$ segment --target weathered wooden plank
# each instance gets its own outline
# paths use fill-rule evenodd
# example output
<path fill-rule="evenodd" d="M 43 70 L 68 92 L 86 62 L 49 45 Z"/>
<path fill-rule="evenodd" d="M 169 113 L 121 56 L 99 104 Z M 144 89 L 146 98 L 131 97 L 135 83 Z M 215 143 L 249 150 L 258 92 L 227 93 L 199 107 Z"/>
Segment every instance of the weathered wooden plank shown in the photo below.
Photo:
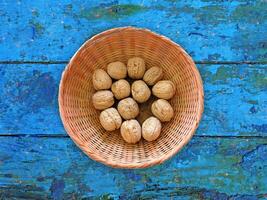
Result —
<path fill-rule="evenodd" d="M 198 130 L 197 134 L 218 135 L 216 134 L 223 135 L 267 135 L 267 76 L 267 65 L 233 65 L 229 66 L 223 65 L 208 65 L 210 66 L 200 65 L 199 68 L 204 83 L 205 101 L 205 109 L 202 121 Z"/>
<path fill-rule="evenodd" d="M 267 36 L 267 5 L 265 1 L 259 0 L 251 0 L 247 1 L 239 0 L 228 1 L 204 0 L 198 0 L 193 2 L 188 0 L 180 1 L 164 0 L 166 1 L 151 1 L 135 0 L 131 1 L 117 0 L 100 1 L 94 0 L 89 2 L 81 0 L 47 1 L 38 0 L 34 1 L 0 1 L 0 21 L 1 25 L 0 34 L 0 61 L 20 60 L 35 61 L 68 60 L 86 39 L 100 32 L 110 28 L 130 25 L 150 29 L 166 36 L 183 46 L 195 60 L 240 61 L 248 60 L 255 61 L 267 61 L 266 34 Z"/>
<path fill-rule="evenodd" d="M 266 92 L 267 88 L 267 65 L 198 65 L 203 78 L 205 94 L 205 109 L 203 119 L 197 132 L 198 135 L 260 135 L 267 136 L 267 120 L 266 116 L 267 106 L 267 96 Z M 0 134 L 65 134 L 59 115 L 57 99 L 58 87 L 61 74 L 65 66 L 57 64 L 55 65 L 0 65 L 0 74 L 2 78 L 0 80 Z"/>
<path fill-rule="evenodd" d="M 267 154 L 267 138 L 249 139 L 227 138 L 195 138 L 178 154 L 173 158 L 162 165 L 146 169 L 136 170 L 127 170 L 113 169 L 88 159 L 74 144 L 69 138 L 2 137 L 0 149 L 0 189 L 1 199 L 7 199 L 18 198 L 28 199 L 31 197 L 37 199 L 45 199 L 49 198 L 60 199 L 79 199 L 89 197 L 112 197 L 116 199 L 145 199 L 149 197 L 156 199 L 168 199 L 172 198 L 189 199 L 254 199 L 267 197 L 267 187 L 266 183 L 267 179 L 267 162 L 266 158 Z"/>
<path fill-rule="evenodd" d="M 1 76 L 0 85 L 0 90 L 2 94 L 0 96 L 0 133 L 33 133 L 34 131 L 37 133 L 56 133 L 54 132 L 64 133 L 64 130 L 62 126 L 58 111 L 58 106 L 57 97 L 59 81 L 64 67 L 63 65 L 48 65 L 50 66 L 42 65 L 0 65 L 0 72 Z"/>

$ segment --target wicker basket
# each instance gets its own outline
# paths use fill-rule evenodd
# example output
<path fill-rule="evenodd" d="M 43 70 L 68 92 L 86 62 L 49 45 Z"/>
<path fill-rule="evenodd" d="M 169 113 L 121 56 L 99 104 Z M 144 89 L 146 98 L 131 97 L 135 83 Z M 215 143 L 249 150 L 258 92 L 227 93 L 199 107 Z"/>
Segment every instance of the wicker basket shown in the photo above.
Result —
<path fill-rule="evenodd" d="M 69 63 L 62 75 L 59 91 L 59 105 L 60 113 L 65 129 L 76 144 L 90 157 L 95 160 L 110 166 L 118 168 L 143 168 L 152 166 L 163 162 L 171 157 L 179 151 L 192 137 L 200 121 L 203 110 L 203 90 L 201 78 L 197 69 L 193 61 L 185 51 L 178 45 L 167 38 L 156 34 L 148 30 L 129 27 L 111 29 L 99 34 L 90 39 L 78 50 Z M 105 69 L 108 63 L 116 61 L 121 61 L 126 63 L 129 58 L 135 56 L 139 56 L 144 58 L 148 68 L 152 66 L 161 66 L 165 72 L 164 78 L 172 80 L 176 85 L 177 89 L 175 97 L 170 101 L 174 108 L 175 114 L 174 118 L 169 122 L 164 124 L 161 135 L 155 142 L 147 142 L 143 140 L 134 145 L 125 143 L 118 131 L 111 132 L 106 132 L 101 126 L 99 120 L 99 112 L 93 108 L 91 98 L 94 91 L 92 84 L 92 75 L 94 70 L 98 68 Z"/>

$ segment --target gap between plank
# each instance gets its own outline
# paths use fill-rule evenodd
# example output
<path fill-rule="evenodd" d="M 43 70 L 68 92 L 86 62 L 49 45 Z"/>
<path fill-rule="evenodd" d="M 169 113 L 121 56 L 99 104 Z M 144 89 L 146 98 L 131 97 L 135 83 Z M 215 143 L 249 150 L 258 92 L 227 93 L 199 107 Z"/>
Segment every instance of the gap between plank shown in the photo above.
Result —
<path fill-rule="evenodd" d="M 248 64 L 252 65 L 259 64 L 267 64 L 267 61 L 195 61 L 195 64 L 212 64 L 210 65 L 219 64 Z M 41 64 L 45 65 L 52 64 L 68 64 L 69 61 L 0 61 L 0 64 Z"/>

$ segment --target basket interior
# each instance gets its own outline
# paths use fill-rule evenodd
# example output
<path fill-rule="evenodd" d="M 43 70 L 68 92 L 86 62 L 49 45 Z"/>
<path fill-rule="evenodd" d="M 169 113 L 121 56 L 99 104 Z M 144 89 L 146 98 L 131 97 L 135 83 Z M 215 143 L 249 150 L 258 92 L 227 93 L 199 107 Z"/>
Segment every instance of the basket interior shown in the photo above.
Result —
<path fill-rule="evenodd" d="M 202 108 L 202 96 L 203 94 L 201 82 L 198 72 L 193 62 L 187 54 L 179 46 L 167 39 L 149 31 L 131 28 L 122 28 L 100 34 L 85 43 L 74 56 L 66 69 L 62 78 L 60 89 L 60 110 L 62 119 L 65 127 L 68 133 L 79 147 L 92 158 L 103 163 L 116 167 L 131 168 L 146 167 L 160 163 L 174 154 L 190 139 L 194 132 L 200 119 Z M 164 123 L 161 135 L 155 142 L 147 142 L 143 139 L 138 143 L 134 145 L 124 142 L 119 131 L 107 132 L 101 127 L 99 120 L 99 113 L 92 105 L 92 95 L 95 92 L 92 85 L 92 75 L 94 70 L 100 68 L 105 69 L 108 63 L 116 61 L 121 61 L 127 64 L 127 60 L 134 56 L 139 56 L 145 59 L 147 68 L 154 66 L 159 66 L 163 68 L 164 74 L 164 78 L 171 80 L 175 83 L 177 89 L 176 94 L 170 102 L 174 108 L 175 114 L 173 119 L 169 123 Z"/>

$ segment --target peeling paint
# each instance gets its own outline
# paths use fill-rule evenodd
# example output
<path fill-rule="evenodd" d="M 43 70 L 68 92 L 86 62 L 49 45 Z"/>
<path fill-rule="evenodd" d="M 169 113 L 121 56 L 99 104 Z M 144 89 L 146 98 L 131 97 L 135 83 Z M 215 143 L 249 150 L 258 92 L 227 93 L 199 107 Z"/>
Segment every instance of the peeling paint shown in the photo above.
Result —
<path fill-rule="evenodd" d="M 262 1 L 252 1 L 245 4 L 241 5 L 240 5 L 236 8 L 232 14 L 231 18 L 234 20 L 244 23 L 246 22 L 247 23 L 258 24 L 263 23 L 267 21 L 266 8 L 266 2 Z M 242 21 L 239 19 L 242 18 Z"/>
<path fill-rule="evenodd" d="M 254 114 L 258 112 L 258 111 L 255 106 L 253 106 L 250 108 L 250 112 Z"/>
<path fill-rule="evenodd" d="M 258 103 L 259 105 L 258 100 L 248 100 L 247 102 L 250 104 L 254 105 L 258 105 Z"/>
<path fill-rule="evenodd" d="M 259 125 L 256 124 L 252 124 L 251 127 L 257 131 L 260 132 L 267 133 L 267 124 L 263 124 Z"/>
<path fill-rule="evenodd" d="M 109 7 L 99 8 L 99 7 L 88 9 L 90 10 L 85 9 L 81 10 L 80 15 L 80 17 L 85 18 L 89 20 L 100 19 L 114 19 L 131 15 L 141 12 L 145 11 L 147 9 L 143 6 L 131 4 L 123 4 L 121 5 L 114 5 Z"/>
<path fill-rule="evenodd" d="M 267 70 L 265 71 L 266 73 L 260 73 L 262 74 L 256 73 L 254 73 L 252 77 L 251 82 L 253 85 L 255 87 L 259 89 L 263 89 L 263 90 L 267 91 L 267 74 Z"/>
<path fill-rule="evenodd" d="M 37 31 L 35 32 L 40 35 L 44 33 L 44 26 L 40 23 L 36 21 L 31 20 L 29 23 L 33 29 L 33 31 Z"/>
<path fill-rule="evenodd" d="M 266 41 L 265 37 L 266 33 L 266 16 L 264 10 L 266 10 L 264 2 L 260 1 L 251 1 L 247 3 L 240 1 L 201 1 L 193 3 L 187 1 L 175 2 L 168 2 L 164 1 L 160 2 L 148 1 L 136 2 L 134 1 L 130 3 L 113 0 L 100 2 L 99 1 L 88 3 L 79 0 L 74 3 L 66 1 L 61 2 L 55 1 L 37 2 L 33 7 L 22 1 L 19 6 L 13 6 L 9 3 L 2 5 L 3 33 L 0 38 L 1 45 L 0 50 L 0 60 L 31 60 L 35 61 L 46 60 L 51 60 L 66 61 L 70 58 L 85 40 L 98 33 L 107 29 L 114 27 L 131 25 L 150 29 L 166 36 L 183 46 L 193 57 L 197 61 L 217 60 L 222 61 L 241 61 L 245 60 L 256 61 L 266 61 L 267 56 Z M 70 47 L 63 50 L 59 46 L 67 44 Z M 29 32 L 33 32 L 31 37 L 29 37 Z M 62 26 L 65 22 L 68 26 Z"/>
<path fill-rule="evenodd" d="M 54 179 L 52 183 L 51 182 L 50 192 L 51 190 L 51 195 L 54 200 L 62 200 L 63 198 L 65 184 L 63 180 L 59 179 Z"/>

